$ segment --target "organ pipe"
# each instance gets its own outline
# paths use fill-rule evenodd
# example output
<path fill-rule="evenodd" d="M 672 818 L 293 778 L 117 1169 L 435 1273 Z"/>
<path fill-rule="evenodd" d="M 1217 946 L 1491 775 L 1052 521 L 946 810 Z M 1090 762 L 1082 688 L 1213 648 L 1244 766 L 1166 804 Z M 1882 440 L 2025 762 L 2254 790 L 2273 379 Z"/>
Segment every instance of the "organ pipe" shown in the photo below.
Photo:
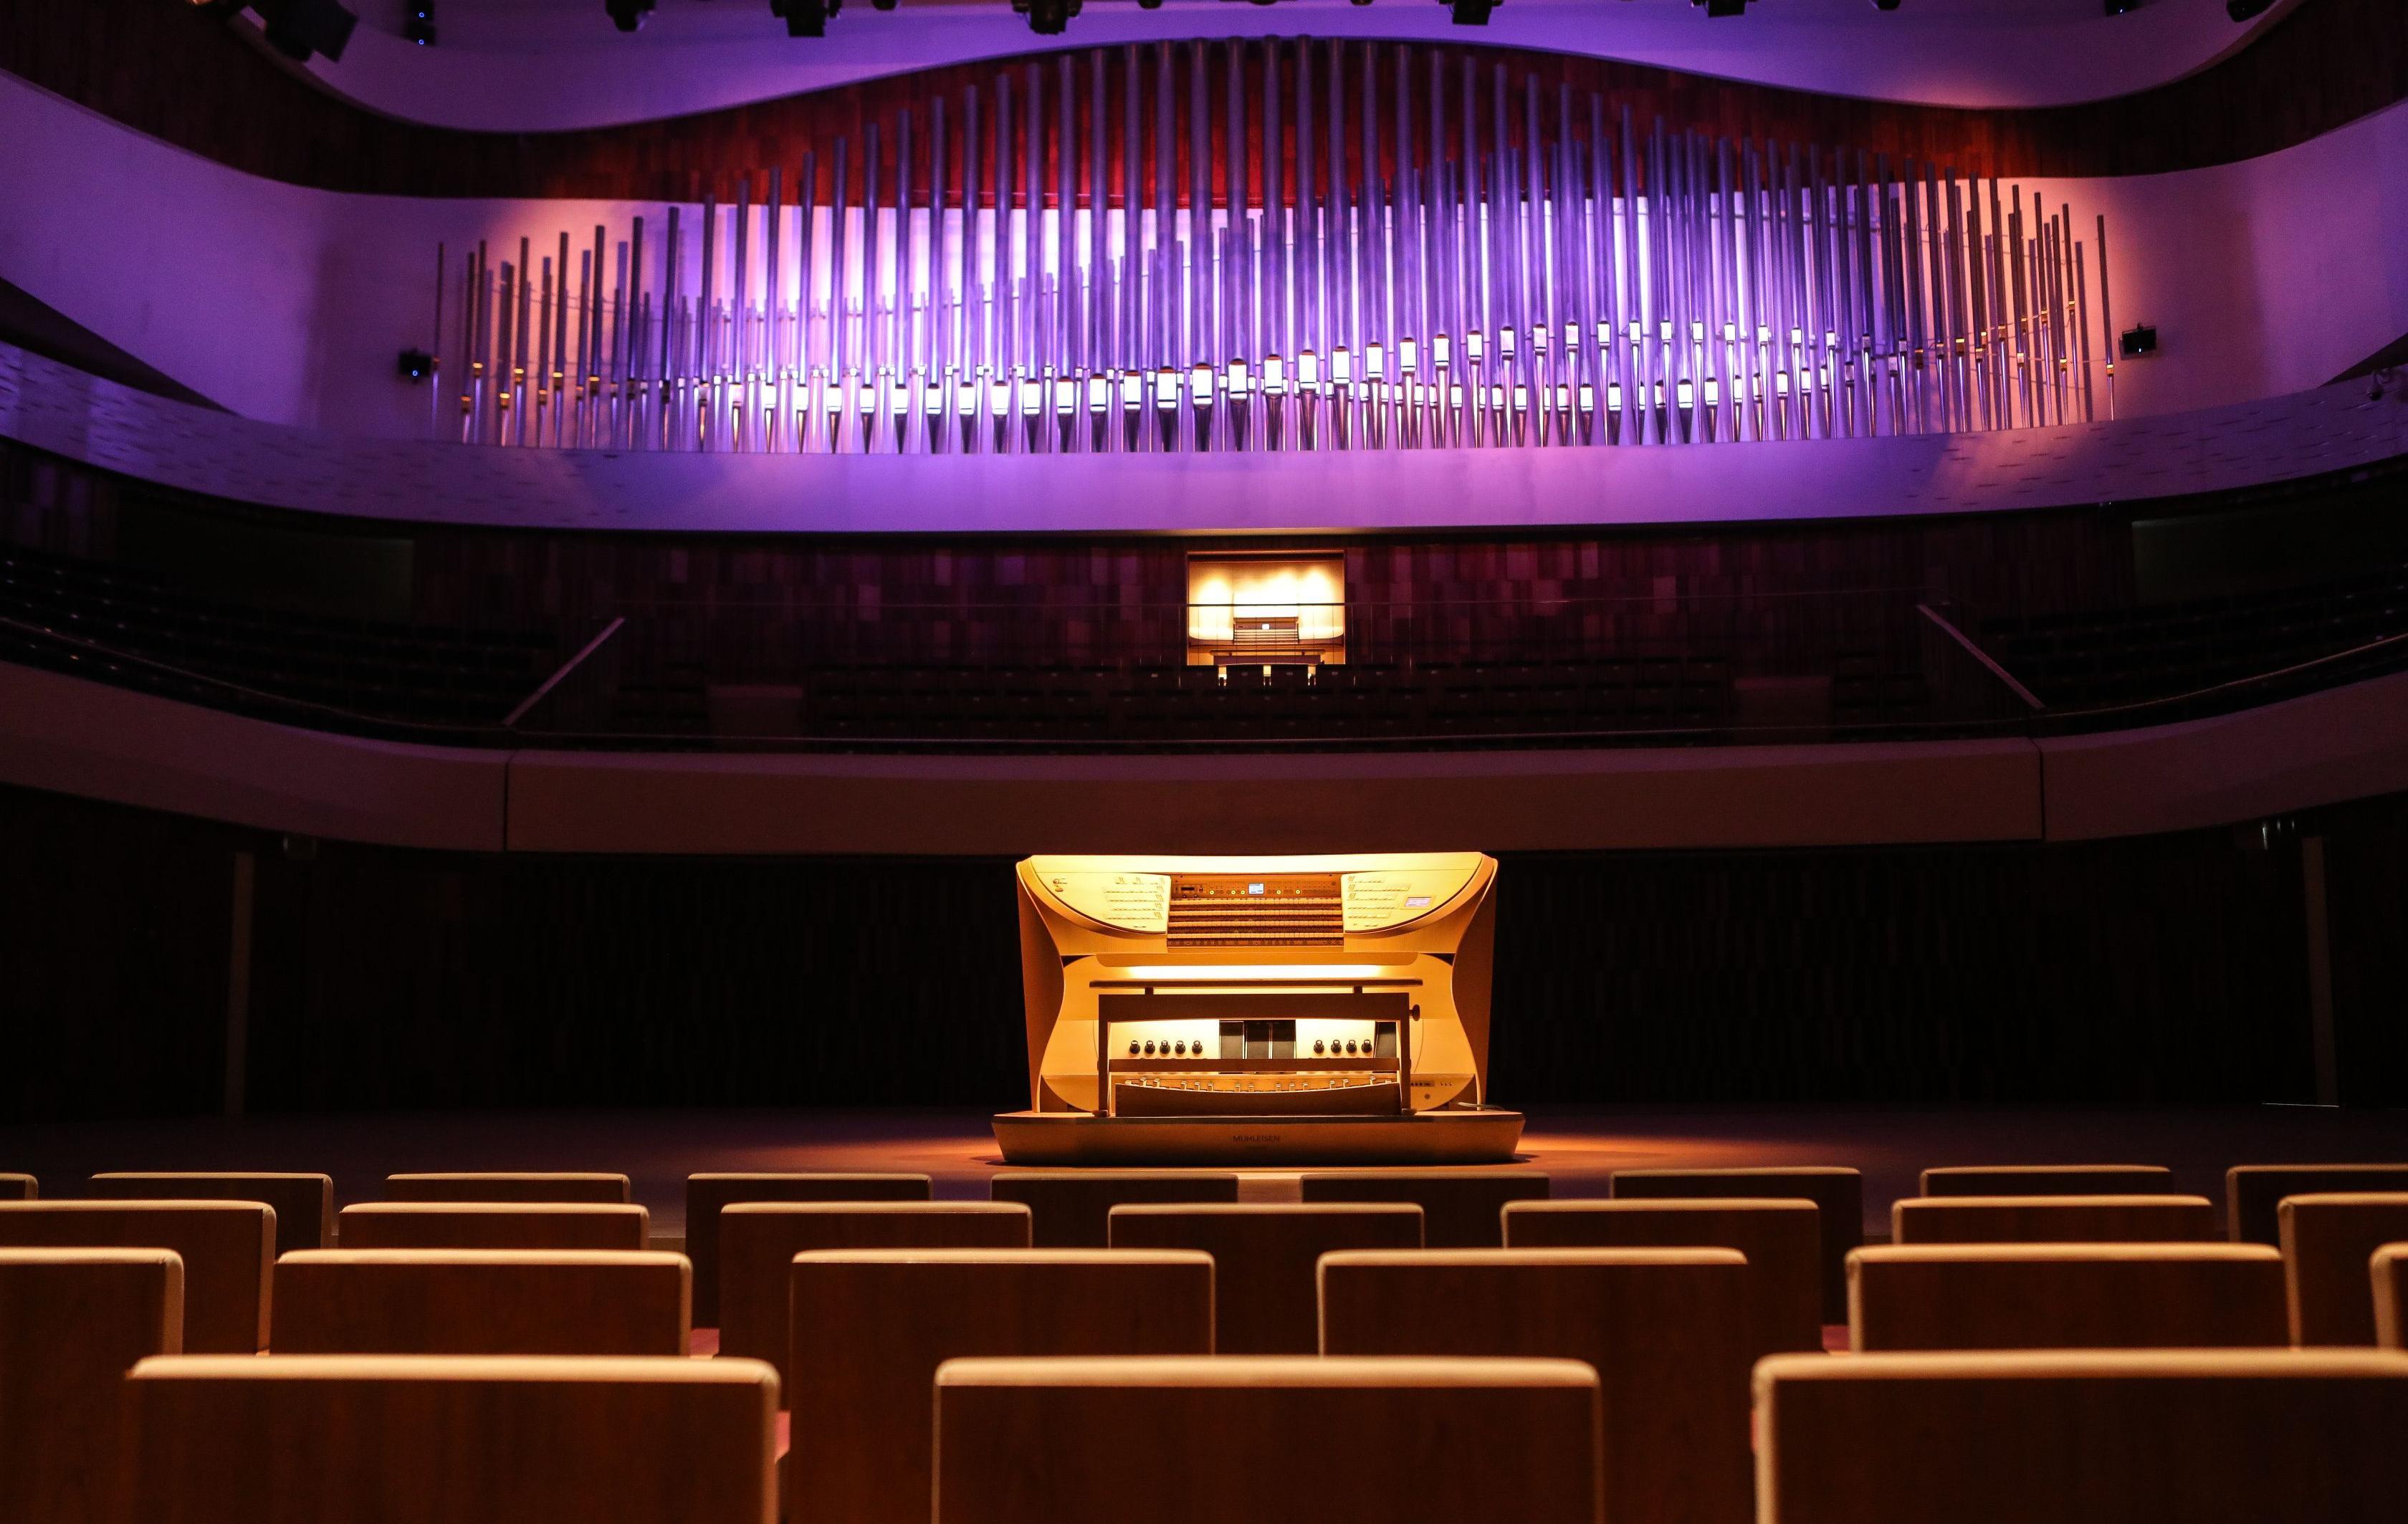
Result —
<path fill-rule="evenodd" d="M 996 67 L 956 94 L 882 119 L 835 143 L 825 185 L 814 152 L 801 154 L 791 202 L 778 165 L 757 203 L 748 176 L 732 204 L 635 220 L 620 240 L 599 225 L 570 282 L 569 241 L 494 265 L 481 243 L 460 262 L 458 321 L 446 333 L 447 262 L 437 246 L 434 430 L 466 443 L 616 449 L 948 453 L 1613 447 L 2046 426 L 2094 417 L 2091 311 L 2098 310 L 2108 416 L 2114 415 L 2115 358 L 2104 217 L 2089 249 L 2071 235 L 2072 213 L 1986 178 L 1870 154 L 1638 128 L 1627 106 L 1440 49 L 1310 39 L 1137 45 Z"/>

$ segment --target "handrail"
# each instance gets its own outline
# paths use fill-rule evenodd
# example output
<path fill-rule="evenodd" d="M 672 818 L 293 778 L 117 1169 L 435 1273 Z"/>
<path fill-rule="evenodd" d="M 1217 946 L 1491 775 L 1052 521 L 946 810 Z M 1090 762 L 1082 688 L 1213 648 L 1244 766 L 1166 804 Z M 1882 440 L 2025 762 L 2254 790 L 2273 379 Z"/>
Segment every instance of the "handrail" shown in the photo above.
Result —
<path fill-rule="evenodd" d="M 111 648 L 83 636 L 0 615 L 0 626 L 74 646 L 109 660 L 123 662 L 274 705 L 329 716 L 373 732 L 402 733 L 433 744 L 457 744 L 469 737 L 519 746 L 534 743 L 559 748 L 680 751 L 705 745 L 767 750 L 994 752 L 1119 752 L 1468 749 L 1530 745 L 1568 746 L 1696 739 L 1777 744 L 1781 738 L 1828 731 L 1829 725 L 1766 724 L 1532 731 L 1476 731 L 1394 735 L 1133 737 L 748 735 L 724 734 L 689 734 L 595 731 L 519 732 L 487 722 L 444 723 L 378 715 L 271 691 Z M 2199 701 L 2297 676 L 2377 651 L 2408 646 L 2407 631 L 2264 672 L 2159 697 L 2000 719 L 1978 717 L 1871 722 L 1849 728 L 1866 733 L 1853 740 L 1907 739 L 1942 731 L 1950 739 L 2026 736 L 2079 728 L 2087 720 L 2177 709 Z"/>
<path fill-rule="evenodd" d="M 556 669 L 532 692 L 511 710 L 501 723 L 505 729 L 511 729 L 561 682 L 618 633 L 626 621 L 623 616 L 615 618 L 577 652 Z"/>

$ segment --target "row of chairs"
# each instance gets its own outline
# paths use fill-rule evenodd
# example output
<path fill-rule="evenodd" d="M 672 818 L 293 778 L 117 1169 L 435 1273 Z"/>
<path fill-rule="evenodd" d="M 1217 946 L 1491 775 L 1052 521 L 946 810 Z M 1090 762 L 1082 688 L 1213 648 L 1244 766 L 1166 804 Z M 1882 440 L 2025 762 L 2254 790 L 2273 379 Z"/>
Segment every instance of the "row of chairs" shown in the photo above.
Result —
<path fill-rule="evenodd" d="M 2408 1355 L 2368 1351 L 1785 1355 L 1757 1360 L 1747 1340 L 1746 1261 L 1728 1248 L 1334 1251 L 1317 1261 L 1321 1360 L 1215 1354 L 1216 1258 L 1192 1250 L 851 1250 L 802 1254 L 791 1266 L 798 1322 L 790 1382 L 746 1358 L 301 1355 L 174 1358 L 179 1260 L 160 1250 L 0 1250 L 0 1498 L 13 1518 L 767 1519 L 776 1490 L 766 1478 L 781 1390 L 794 1412 L 784 1490 L 790 1513 L 895 1524 L 946 1518 L 1014 1523 L 1120 1505 L 1175 1519 L 1432 1519 L 1470 1510 L 1534 1518 L 1725 1521 L 1747 1517 L 1751 1363 L 1759 1517 L 2392 1517 L 2397 1495 L 2368 1470 L 2408 1409 Z M 2002 1464 L 2018 1514 L 1966 1490 Z M 2335 1446 L 2313 1477 L 2268 1488 L 2324 1444 Z M 92 1506 L 123 1479 L 135 1512 Z M 1947 1250 L 1972 1266 L 1997 1255 L 1985 1245 Z M 2201 1245 L 2240 1263 L 2269 1250 Z"/>
<path fill-rule="evenodd" d="M 1849 1320 L 1849 1256 L 1861 1243 L 1861 1179 L 1852 1169 L 1617 1172 L 1608 1200 L 1549 1201 L 1550 1177 L 1532 1170 L 1307 1173 L 1292 1182 L 1297 1207 L 1383 1203 L 1419 1209 L 1410 1246 L 1401 1213 L 1166 1212 L 1150 1208 L 1239 1204 L 1242 1178 L 1230 1171 L 1010 1171 L 994 1176 L 991 1204 L 949 1204 L 945 1214 L 965 1218 L 952 1246 L 1199 1246 L 1233 1264 L 1261 1262 L 1284 1294 L 1245 1296 L 1223 1346 L 1277 1354 L 1312 1347 L 1303 1271 L 1323 1248 L 1723 1246 L 1744 1253 L 1751 1266 L 1752 1318 L 1766 1351 L 1818 1347 L 1819 1326 Z M 344 1208 L 338 1236 L 345 1251 L 524 1249 L 589 1253 L 681 1247 L 693 1261 L 691 1322 L 719 1331 L 725 1348 L 783 1358 L 783 1267 L 798 1251 L 913 1244 L 917 1214 L 879 1205 L 931 1200 L 927 1175 L 878 1174 L 697 1174 L 688 1180 L 684 1239 L 658 1243 L 621 1174 L 394 1175 L 382 1200 Z M 329 1248 L 338 1240 L 331 1181 L 322 1175 L 172 1173 L 96 1175 L 83 1192 L 90 1198 L 187 1198 L 187 1205 L 111 1210 L 102 1199 L 51 1204 L 0 1227 L 0 1242 L 139 1246 L 165 1236 L 195 1261 L 196 1348 L 249 1352 L 269 1341 L 270 1268 L 279 1256 Z M 1975 1242 L 2202 1242 L 2217 1236 L 2206 1198 L 2172 1194 L 2156 1166 L 1960 1167 L 1925 1172 L 1922 1196 L 1893 1203 L 1891 1242 L 1901 1246 Z M 2408 1189 L 2408 1165 L 2238 1166 L 2228 1178 L 2230 1239 L 2285 1247 L 2292 1338 L 2302 1344 L 2368 1344 L 2376 1313 L 2361 1275 L 2371 1250 L 2408 1232 L 2391 1218 L 2381 1192 Z M 30 1177 L 0 1175 L 0 1199 L 33 1196 Z"/>

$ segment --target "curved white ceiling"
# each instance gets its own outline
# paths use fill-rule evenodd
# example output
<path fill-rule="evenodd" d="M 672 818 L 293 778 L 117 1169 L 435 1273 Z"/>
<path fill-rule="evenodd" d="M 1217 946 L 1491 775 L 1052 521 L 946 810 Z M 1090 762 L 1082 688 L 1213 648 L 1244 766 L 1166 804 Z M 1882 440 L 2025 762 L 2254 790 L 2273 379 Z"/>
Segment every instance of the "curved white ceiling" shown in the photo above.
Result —
<path fill-rule="evenodd" d="M 1904 0 L 1897 11 L 1879 12 L 1869 0 L 1753 0 L 1745 17 L 1710 20 L 1687 0 L 1501 0 L 1487 27 L 1455 28 L 1443 0 L 1169 0 L 1152 12 L 1128 0 L 1089 0 L 1062 39 L 1036 38 L 1005 0 L 905 0 L 891 13 L 851 0 L 822 39 L 790 39 L 764 0 L 660 0 L 649 26 L 632 36 L 615 31 L 600 0 L 437 0 L 439 45 L 419 49 L 399 37 L 403 0 L 352 0 L 364 21 L 341 63 L 314 60 L 308 69 L 329 88 L 383 114 L 440 125 L 494 131 L 564 130 L 650 120 L 745 104 L 905 70 L 1040 50 L 1188 37 L 1304 36 L 1476 42 L 1591 55 L 1827 93 L 1961 107 L 2037 107 L 2102 98 L 2153 87 L 2199 70 L 2235 50 L 2300 0 L 2281 0 L 2250 24 L 2234 24 L 2221 0 L 2146 0 L 2129 14 L 2107 17 L 2100 0 Z"/>

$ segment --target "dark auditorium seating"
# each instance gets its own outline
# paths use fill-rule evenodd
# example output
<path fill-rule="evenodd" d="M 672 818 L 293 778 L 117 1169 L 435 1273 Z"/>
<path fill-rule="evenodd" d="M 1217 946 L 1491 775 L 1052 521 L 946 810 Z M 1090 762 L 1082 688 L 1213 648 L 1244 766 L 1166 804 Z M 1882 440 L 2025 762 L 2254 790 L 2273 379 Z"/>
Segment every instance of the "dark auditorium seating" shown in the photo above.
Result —
<path fill-rule="evenodd" d="M 190 1352 L 251 1355 L 265 1346 L 269 1333 L 276 1226 L 273 1209 L 261 1204 L 225 1201 L 50 1202 L 0 1203 L 0 1246 L 167 1249 L 179 1255 L 183 1267 L 183 1347 Z"/>
<path fill-rule="evenodd" d="M 810 1251 L 896 1248 L 1024 1249 L 1030 1246 L 1031 1218 L 1027 1208 L 1014 1203 L 872 1201 L 865 1202 L 739 1203 L 723 1211 L 719 1355 L 767 1360 L 783 1376 L 792 1350 L 792 1286 L 796 1255 Z"/>
<path fill-rule="evenodd" d="M 1603 1405 L 1606 1520 L 1742 1524 L 1749 1518 L 1748 1375 L 1756 1354 L 1748 1336 L 1746 1267 L 1741 1254 L 1729 1249 L 1512 1249 L 1508 1250 L 1351 1251 L 1327 1255 L 1320 1267 L 1324 1354 L 1329 1356 L 1398 1355 L 1567 1358 L 1586 1361 L 1598 1372 Z"/>
<path fill-rule="evenodd" d="M 2315 1192 L 2389 1191 L 2408 1190 L 2408 1163 L 2346 1163 L 2339 1164 L 2249 1164 L 2231 1166 L 2226 1175 L 2228 1229 L 2231 1241 L 2273 1246 L 2280 1244 L 2278 1205 L 2286 1196 Z"/>
<path fill-rule="evenodd" d="M 1902 1198 L 1892 1204 L 1893 1241 L 1899 1244 L 2011 1242 L 2159 1242 L 2203 1241 L 2214 1237 L 2214 1209 L 2204 1197 L 2147 1194 L 2143 1195 Z"/>
<path fill-rule="evenodd" d="M 1925 1169 L 1920 1175 L 1919 1192 L 1926 1197 L 2160 1194 L 2173 1189 L 2172 1170 L 2159 1165 L 2087 1164 L 2084 1165 L 2006 1165 L 1948 1166 Z"/>
<path fill-rule="evenodd" d="M 1408 1202 L 1423 1208 L 1426 1246 L 1433 1248 L 1498 1247 L 1504 1244 L 1501 1213 L 1509 1202 L 1547 1199 L 1552 1189 L 1551 1177 L 1541 1171 L 1507 1169 L 1458 1169 L 1417 1170 L 1381 1169 L 1303 1173 L 1298 1190 L 1303 1202 Z"/>
<path fill-rule="evenodd" d="M 684 1250 L 694 1266 L 694 1321 L 699 1327 L 717 1328 L 719 1316 L 720 1215 L 726 1206 L 741 1202 L 776 1201 L 925 1200 L 933 1195 L 932 1180 L 926 1175 L 884 1173 L 695 1173 L 687 1175 Z"/>
<path fill-rule="evenodd" d="M 2262 1245 L 2111 1243 L 1882 1246 L 1860 1248 L 1850 1255 L 1851 1347 L 1859 1352 L 1929 1349 L 2281 1346 L 2287 1343 L 2282 1257 Z"/>
<path fill-rule="evenodd" d="M 2276 1519 L 2338 1524 L 2390 1524 L 2401 1517 L 2399 1439 L 2408 1429 L 2408 1356 L 2372 1351 L 2075 1351 L 1775 1356 L 1755 1372 L 1761 1520 L 1782 1524 L 1863 1524 L 1874 1520 L 1966 1524 L 2258 1524 Z"/>
<path fill-rule="evenodd" d="M 1144 1203 L 1235 1203 L 1238 1199 L 1238 1176 L 1231 1172 L 1153 1170 L 1005 1170 L 989 1177 L 991 1200 L 1025 1204 L 1034 1215 L 1034 1247 L 1107 1247 L 1110 1212 L 1117 1205 Z"/>
<path fill-rule="evenodd" d="M 123 1372 L 143 1357 L 181 1351 L 183 1262 L 172 1250 L 134 1248 L 0 1248 L 0 1518 L 29 1524 L 122 1524 L 131 1519 L 134 1438 L 122 1384 Z"/>
<path fill-rule="evenodd" d="M 1214 1351 L 1231 1355 L 1312 1354 L 1318 1348 L 1316 1266 L 1324 1254 L 1351 1249 L 1423 1247 L 1423 1215 L 1419 1206 L 1402 1203 L 1346 1203 L 1339 1204 L 1142 1204 L 1115 1206 L 1110 1216 L 1109 1232 L 1112 1249 L 1197 1249 L 1211 1255 L 1215 1268 Z"/>
<path fill-rule="evenodd" d="M 691 1266 L 681 1254 L 640 1251 L 417 1249 L 308 1250 L 282 1257 L 277 1264 L 275 1321 L 269 1346 L 278 1354 L 681 1355 L 689 1349 Z"/>
<path fill-rule="evenodd" d="M 276 1214 L 276 1254 L 331 1246 L 335 1225 L 332 1179 L 321 1174 L 267 1172 L 110 1172 L 92 1175 L 87 1194 L 95 1199 L 181 1199 L 258 1201 L 273 1208 Z"/>
<path fill-rule="evenodd" d="M 904 1249 L 808 1252 L 796 1257 L 792 1276 L 794 1335 L 786 1395 L 792 1416 L 787 1476 L 791 1516 L 867 1524 L 927 1524 L 934 1447 L 930 1394 L 936 1371 L 946 1360 L 975 1356 L 1208 1355 L 1212 1352 L 1214 1264 L 1208 1255 L 1182 1251 Z"/>
<path fill-rule="evenodd" d="M 1813 1201 L 1818 1210 L 1823 1321 L 1828 1324 L 1844 1322 L 1847 1316 L 1846 1257 L 1864 1242 L 1862 1176 L 1853 1166 L 1804 1166 L 1718 1167 L 1614 1171 L 1610 1177 L 1609 1193 L 1612 1198 L 1657 1199 L 1693 1197 L 1791 1197 Z"/>
<path fill-rule="evenodd" d="M 2372 1345 L 2376 1341 L 2372 1255 L 2390 1244 L 2408 1241 L 2408 1192 L 2326 1192 L 2286 1196 L 2279 1208 L 2292 1343 L 2304 1346 Z"/>
<path fill-rule="evenodd" d="M 1454 1524 L 1486 1518 L 1521 1524 L 1601 1524 L 1598 1377 L 1590 1366 L 1566 1360 L 1220 1357 L 969 1359 L 948 1361 L 937 1372 L 935 1524 L 1042 1524 L 1120 1518 L 1260 1524 Z"/>
<path fill-rule="evenodd" d="M 495 726 L 541 682 L 565 653 L 552 634 L 443 628 L 282 611 L 193 596 L 128 567 L 0 545 L 0 660 L 45 667 L 202 704 L 334 729 L 350 729 L 338 710 L 367 719 L 446 726 Z"/>
<path fill-rule="evenodd" d="M 1639 1247 L 1727 1247 L 1745 1257 L 1750 1346 L 1756 1355 L 1823 1348 L 1820 1313 L 1818 1211 L 1811 1202 L 1779 1197 L 1533 1202 L 1510 1204 L 1503 1212 L 1505 1245 L 1512 1248 Z"/>
<path fill-rule="evenodd" d="M 345 1248 L 517 1248 L 642 1250 L 649 1246 L 649 1213 L 642 1205 L 600 1203 L 386 1202 L 356 1204 L 340 1210 L 337 1225 L 338 1244 Z"/>
<path fill-rule="evenodd" d="M 682 1358 L 304 1356 L 237 1359 L 167 1356 L 142 1360 L 127 1377 L 138 1425 L 137 1517 L 167 1524 L 326 1524 L 337 1519 L 436 1521 L 445 1524 L 769 1524 L 774 1516 L 775 1374 L 760 1362 Z"/>
<path fill-rule="evenodd" d="M 456 1172 L 388 1175 L 385 1183 L 385 1200 L 398 1202 L 447 1202 L 626 1204 L 632 1200 L 629 1178 L 623 1174 L 590 1172 Z"/>

